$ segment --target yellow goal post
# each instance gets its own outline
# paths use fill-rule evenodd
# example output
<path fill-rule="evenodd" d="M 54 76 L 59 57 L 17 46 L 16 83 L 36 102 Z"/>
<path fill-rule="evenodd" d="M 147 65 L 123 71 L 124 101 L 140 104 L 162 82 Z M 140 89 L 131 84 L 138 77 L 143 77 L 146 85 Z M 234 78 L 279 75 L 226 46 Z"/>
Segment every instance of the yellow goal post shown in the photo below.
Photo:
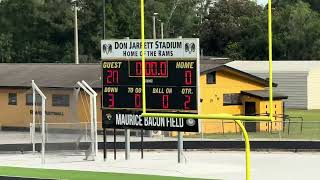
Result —
<path fill-rule="evenodd" d="M 185 114 L 163 113 L 147 113 L 146 108 L 146 87 L 145 82 L 146 84 L 145 67 L 145 48 L 143 44 L 145 44 L 144 9 L 144 0 L 140 0 L 141 25 L 141 41 L 142 47 L 141 45 L 142 57 L 142 117 L 162 117 L 185 118 L 203 119 L 230 120 L 234 120 L 239 126 L 242 130 L 245 139 L 246 161 L 246 180 L 250 180 L 250 170 L 251 166 L 250 157 L 250 144 L 248 135 L 246 130 L 243 124 L 240 120 L 254 121 L 274 121 L 273 114 L 273 87 L 272 64 L 272 0 L 268 0 L 268 35 L 269 69 L 269 116 L 236 116 L 229 114 Z"/>
<path fill-rule="evenodd" d="M 271 5 L 271 0 L 269 0 L 268 5 L 268 25 L 269 57 L 269 116 L 236 116 L 229 114 L 186 114 L 164 113 L 147 113 L 146 108 L 146 87 L 145 82 L 146 84 L 145 67 L 145 47 L 142 45 L 141 49 L 142 53 L 142 116 L 149 117 L 166 117 L 183 118 L 206 119 L 232 120 L 236 120 L 259 121 L 274 121 L 273 114 L 273 87 L 272 64 L 272 28 Z M 141 6 L 141 43 L 143 44 L 145 43 L 144 20 L 144 0 L 140 0 Z"/>

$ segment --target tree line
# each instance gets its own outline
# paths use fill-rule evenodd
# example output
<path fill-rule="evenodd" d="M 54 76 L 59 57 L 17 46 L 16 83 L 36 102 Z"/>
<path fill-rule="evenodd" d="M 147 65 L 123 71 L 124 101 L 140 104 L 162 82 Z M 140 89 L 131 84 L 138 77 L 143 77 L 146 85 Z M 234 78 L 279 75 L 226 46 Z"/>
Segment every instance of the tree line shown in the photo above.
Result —
<path fill-rule="evenodd" d="M 204 55 L 216 56 L 242 60 L 262 60 L 267 59 L 267 7 L 261 6 L 250 0 L 145 0 L 145 14 L 146 38 L 152 38 L 152 14 L 157 11 L 157 36 L 160 37 L 160 21 L 164 23 L 164 38 L 175 38 L 179 36 L 188 37 L 199 37 Z M 70 0 L 1 0 L 0 5 L 0 63 L 43 63 L 48 62 L 69 63 L 74 62 L 74 7 Z M 274 59 L 283 60 L 293 60 L 320 59 L 320 4 L 315 0 L 273 0 L 273 27 Z M 106 11 L 106 37 L 110 39 L 127 37 L 134 38 L 140 38 L 140 13 L 139 0 L 107 0 L 104 8 L 102 0 L 78 0 L 79 57 L 81 63 L 92 62 L 98 62 L 100 55 L 100 41 L 103 36 L 103 7 Z"/>

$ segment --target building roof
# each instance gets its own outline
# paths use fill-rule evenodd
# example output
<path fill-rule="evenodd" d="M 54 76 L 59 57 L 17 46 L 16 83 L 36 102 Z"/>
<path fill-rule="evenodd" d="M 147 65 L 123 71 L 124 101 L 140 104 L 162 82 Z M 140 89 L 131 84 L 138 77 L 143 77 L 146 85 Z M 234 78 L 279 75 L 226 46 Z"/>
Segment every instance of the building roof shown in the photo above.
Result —
<path fill-rule="evenodd" d="M 0 87 L 31 87 L 31 80 L 35 80 L 36 84 L 41 87 L 56 88 L 72 88 L 76 86 L 77 81 L 85 80 L 88 84 L 94 88 L 101 88 L 101 71 L 100 64 L 42 64 L 36 64 L 32 63 L 26 64 L 0 64 Z M 264 85 L 268 87 L 268 81 L 266 80 L 250 74 L 224 65 L 224 61 L 214 60 L 205 60 L 201 61 L 200 70 L 201 74 L 204 74 L 220 70 L 231 72 L 237 75 L 242 76 L 249 79 Z"/>
<path fill-rule="evenodd" d="M 269 91 L 267 90 L 251 90 L 249 91 L 241 91 L 241 94 L 246 95 L 260 99 L 265 100 L 269 100 Z M 276 100 L 284 99 L 288 99 L 288 96 L 283 95 L 276 92 L 273 92 L 273 99 Z"/>
<path fill-rule="evenodd" d="M 0 86 L 5 87 L 31 87 L 31 80 L 35 80 L 38 86 L 42 87 L 57 88 L 70 88 L 74 87 L 77 81 L 85 80 L 89 84 L 93 87 L 96 88 L 100 87 L 100 65 L 96 64 L 81 64 L 77 65 L 73 64 L 0 64 Z"/>
<path fill-rule="evenodd" d="M 220 58 L 208 56 L 201 56 L 200 73 L 206 73 L 206 72 L 219 67 L 225 65 L 225 64 L 230 62 L 232 61 L 227 58 Z"/>
<path fill-rule="evenodd" d="M 320 61 L 273 61 L 273 72 L 308 72 L 314 69 L 319 68 L 320 68 Z M 226 64 L 227 66 L 232 67 L 239 70 L 251 73 L 265 72 L 269 72 L 269 61 L 233 61 Z"/>
<path fill-rule="evenodd" d="M 223 64 L 205 63 L 202 60 L 201 67 L 201 74 L 206 74 L 212 72 L 221 70 L 232 73 L 236 75 L 241 76 L 245 78 L 249 79 L 255 82 L 263 85 L 267 87 L 269 86 L 269 81 L 267 80 L 254 75 L 228 66 Z M 277 87 L 277 83 L 273 83 L 273 87 Z"/>

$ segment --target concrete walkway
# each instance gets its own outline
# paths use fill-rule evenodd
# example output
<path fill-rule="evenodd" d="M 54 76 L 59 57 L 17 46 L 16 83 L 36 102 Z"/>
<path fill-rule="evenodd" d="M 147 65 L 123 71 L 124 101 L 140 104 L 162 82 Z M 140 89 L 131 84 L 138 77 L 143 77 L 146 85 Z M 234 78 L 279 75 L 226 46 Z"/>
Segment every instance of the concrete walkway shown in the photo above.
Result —
<path fill-rule="evenodd" d="M 19 167 L 40 168 L 89 171 L 114 172 L 122 173 L 145 174 L 201 178 L 231 180 L 238 180 L 245 179 L 245 156 L 244 152 L 226 152 L 192 151 L 184 152 L 185 159 L 183 164 L 177 164 L 177 151 L 151 151 L 145 152 L 145 159 L 141 161 L 139 152 L 132 152 L 130 161 L 124 160 L 124 151 L 118 152 L 118 160 L 114 161 L 112 152 L 108 152 L 108 158 L 106 162 L 103 161 L 101 151 L 95 161 L 83 161 L 84 156 L 80 154 L 77 156 L 73 154 L 46 154 L 46 165 L 41 164 L 40 154 L 0 154 L 0 158 L 1 166 L 12 166 Z M 299 153 L 277 152 L 270 153 L 252 152 L 252 180 L 290 180 L 313 179 L 319 179 L 319 174 L 320 153 Z"/>

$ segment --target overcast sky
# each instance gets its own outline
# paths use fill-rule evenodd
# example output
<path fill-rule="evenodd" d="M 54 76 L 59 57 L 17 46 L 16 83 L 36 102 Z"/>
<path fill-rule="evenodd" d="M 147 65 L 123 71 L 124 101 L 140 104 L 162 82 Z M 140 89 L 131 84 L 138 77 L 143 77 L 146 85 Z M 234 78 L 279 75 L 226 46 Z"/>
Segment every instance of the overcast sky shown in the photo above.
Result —
<path fill-rule="evenodd" d="M 267 4 L 268 0 L 258 0 L 258 4 L 263 4 L 263 5 Z"/>

